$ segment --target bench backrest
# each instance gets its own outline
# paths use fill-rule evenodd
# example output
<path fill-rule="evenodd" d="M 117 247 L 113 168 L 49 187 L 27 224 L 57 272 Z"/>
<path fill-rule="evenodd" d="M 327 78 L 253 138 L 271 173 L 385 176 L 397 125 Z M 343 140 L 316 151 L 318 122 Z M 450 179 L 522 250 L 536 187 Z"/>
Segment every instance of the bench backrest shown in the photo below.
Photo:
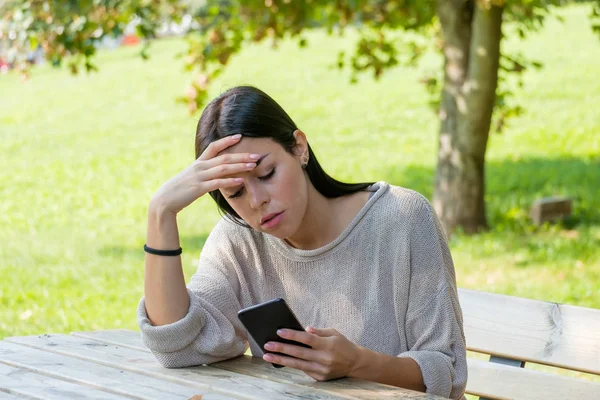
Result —
<path fill-rule="evenodd" d="M 493 356 L 490 363 L 469 358 L 469 377 L 467 393 L 483 396 L 487 398 L 542 398 L 547 399 L 572 397 L 578 392 L 583 398 L 587 394 L 600 396 L 600 383 L 566 377 L 519 368 L 530 362 L 600 375 L 600 310 L 558 304 L 464 289 L 459 289 L 460 304 L 463 311 L 465 333 L 468 350 Z"/>

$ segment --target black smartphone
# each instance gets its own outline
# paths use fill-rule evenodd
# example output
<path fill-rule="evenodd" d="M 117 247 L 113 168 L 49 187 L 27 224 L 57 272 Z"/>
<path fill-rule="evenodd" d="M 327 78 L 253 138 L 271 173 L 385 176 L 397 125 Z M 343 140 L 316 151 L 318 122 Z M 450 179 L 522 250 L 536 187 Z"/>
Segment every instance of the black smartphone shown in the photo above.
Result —
<path fill-rule="evenodd" d="M 305 344 L 285 339 L 277 335 L 277 329 L 288 329 L 301 331 L 305 330 L 283 298 L 277 298 L 272 300 L 249 307 L 243 309 L 238 312 L 238 317 L 254 340 L 266 353 L 264 346 L 267 342 L 272 341 L 297 345 L 303 347 L 312 348 Z M 280 368 L 284 366 L 272 363 L 273 367 Z M 269 352 L 274 354 L 281 354 L 276 352 Z"/>

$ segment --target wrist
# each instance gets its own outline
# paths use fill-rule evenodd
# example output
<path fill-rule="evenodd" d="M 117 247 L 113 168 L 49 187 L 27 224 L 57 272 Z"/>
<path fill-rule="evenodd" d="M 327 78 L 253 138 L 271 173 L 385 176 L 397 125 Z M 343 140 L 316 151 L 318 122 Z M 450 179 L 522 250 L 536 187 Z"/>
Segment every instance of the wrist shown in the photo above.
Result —
<path fill-rule="evenodd" d="M 176 217 L 177 214 L 169 209 L 162 200 L 157 198 L 153 198 L 149 203 L 148 212 L 148 216 L 154 218 L 152 219 L 161 220 Z"/>
<path fill-rule="evenodd" d="M 362 371 L 368 370 L 370 362 L 375 354 L 375 353 L 368 349 L 362 346 L 356 345 L 357 349 L 355 355 L 355 359 L 350 371 L 347 377 L 354 378 L 361 378 L 363 375 Z"/>
<path fill-rule="evenodd" d="M 159 203 L 151 203 L 148 212 L 148 228 L 146 240 L 146 245 L 151 248 L 158 250 L 175 250 L 180 247 L 177 223 L 177 215 L 164 207 Z"/>

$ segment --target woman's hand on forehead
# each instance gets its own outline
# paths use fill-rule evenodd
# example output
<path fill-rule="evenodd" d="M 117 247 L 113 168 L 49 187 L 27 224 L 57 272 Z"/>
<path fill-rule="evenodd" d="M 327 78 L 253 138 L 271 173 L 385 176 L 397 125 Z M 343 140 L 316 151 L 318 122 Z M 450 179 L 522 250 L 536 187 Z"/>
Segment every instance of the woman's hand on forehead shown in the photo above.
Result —
<path fill-rule="evenodd" d="M 253 171 L 257 165 L 257 161 L 261 158 L 261 154 L 224 152 L 240 141 L 241 136 L 234 135 L 229 137 L 223 138 L 211 143 L 193 163 L 161 186 L 154 196 L 151 202 L 161 209 L 176 214 L 200 197 L 211 191 L 239 186 L 244 181 L 235 175 Z"/>

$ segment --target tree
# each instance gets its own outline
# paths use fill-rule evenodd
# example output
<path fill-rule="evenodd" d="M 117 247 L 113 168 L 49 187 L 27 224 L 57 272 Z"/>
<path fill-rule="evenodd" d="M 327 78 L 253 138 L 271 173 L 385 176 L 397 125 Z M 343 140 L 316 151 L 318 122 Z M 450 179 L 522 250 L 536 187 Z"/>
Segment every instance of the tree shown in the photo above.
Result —
<path fill-rule="evenodd" d="M 338 54 L 338 66 L 350 65 L 355 74 L 370 70 L 376 79 L 386 70 L 404 62 L 414 62 L 423 50 L 416 42 L 406 39 L 402 33 L 408 31 L 440 36 L 444 61 L 442 86 L 435 77 L 428 80 L 428 87 L 439 94 L 438 109 L 440 121 L 438 156 L 433 204 L 448 234 L 460 226 L 466 233 L 474 233 L 487 228 L 484 198 L 485 156 L 494 109 L 500 126 L 505 118 L 519 109 L 506 106 L 506 91 L 498 91 L 499 73 L 519 72 L 536 63 L 528 63 L 523 57 L 501 54 L 502 24 L 508 21 L 516 22 L 516 33 L 522 36 L 540 27 L 553 6 L 563 4 L 562 0 L 439 0 L 432 2 L 417 0 L 305 0 L 207 0 L 202 2 L 167 0 L 87 0 L 83 1 L 15 0 L 4 3 L 0 16 L 0 40 L 12 31 L 17 32 L 19 47 L 42 45 L 51 61 L 58 65 L 68 54 L 71 71 L 76 72 L 81 63 L 90 71 L 95 68 L 92 62 L 95 51 L 94 43 L 106 36 L 120 34 L 133 17 L 138 17 L 138 33 L 145 38 L 153 38 L 162 21 L 169 20 L 179 21 L 185 13 L 192 16 L 195 28 L 187 36 L 189 45 L 185 61 L 188 70 L 194 71 L 197 75 L 181 100 L 194 112 L 205 102 L 209 83 L 221 73 L 231 57 L 246 43 L 270 39 L 275 46 L 278 40 L 287 37 L 297 37 L 301 46 L 308 44 L 302 35 L 305 30 L 320 27 L 341 35 L 349 26 L 360 33 L 354 54 Z M 600 0 L 594 0 L 592 16 L 594 30 L 599 30 Z"/>

